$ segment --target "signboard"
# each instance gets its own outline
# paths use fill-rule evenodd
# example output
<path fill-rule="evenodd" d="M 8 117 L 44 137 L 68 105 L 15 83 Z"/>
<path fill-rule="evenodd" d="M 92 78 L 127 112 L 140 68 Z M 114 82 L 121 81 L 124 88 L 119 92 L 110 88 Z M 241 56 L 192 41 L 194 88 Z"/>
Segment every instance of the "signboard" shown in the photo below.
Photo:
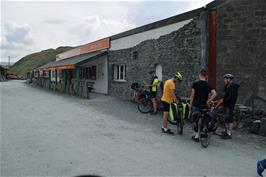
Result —
<path fill-rule="evenodd" d="M 63 59 L 69 58 L 75 56 L 80 55 L 80 49 L 79 48 L 76 48 L 69 50 L 65 52 L 61 53 L 56 56 L 56 61 Z"/>
<path fill-rule="evenodd" d="M 108 38 L 101 40 L 87 44 L 80 47 L 80 53 L 83 54 L 89 53 L 92 52 L 101 50 L 106 49 L 108 49 L 110 46 L 110 42 L 109 38 Z"/>
<path fill-rule="evenodd" d="M 106 38 L 104 39 L 87 44 L 83 45 L 73 49 L 67 51 L 59 54 L 56 57 L 57 62 L 59 60 L 65 59 L 76 56 L 93 52 L 101 50 L 110 48 L 110 39 L 108 38 Z"/>

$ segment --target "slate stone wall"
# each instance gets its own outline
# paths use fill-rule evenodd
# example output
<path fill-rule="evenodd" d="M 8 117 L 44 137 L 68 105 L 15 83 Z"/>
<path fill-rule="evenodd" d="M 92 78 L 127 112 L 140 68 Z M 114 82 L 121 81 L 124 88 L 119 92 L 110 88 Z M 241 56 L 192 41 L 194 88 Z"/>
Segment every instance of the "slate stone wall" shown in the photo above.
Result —
<path fill-rule="evenodd" d="M 130 85 L 134 82 L 144 83 L 143 81 L 149 82 L 150 78 L 149 71 L 155 68 L 159 63 L 162 67 L 163 80 L 171 78 L 176 71 L 180 71 L 184 76 L 184 82 L 177 86 L 177 92 L 182 96 L 189 96 L 192 82 L 197 78 L 198 73 L 201 68 L 206 68 L 207 55 L 206 50 L 206 14 L 202 13 L 201 15 L 196 17 L 188 24 L 178 30 L 154 40 L 148 40 L 143 42 L 132 48 L 113 51 L 109 51 L 108 62 L 109 60 L 109 94 L 124 99 L 130 99 Z M 126 77 L 127 82 L 119 82 L 113 81 L 112 66 L 115 64 L 126 64 L 127 68 Z M 132 53 L 136 51 L 138 52 L 138 58 L 134 59 Z"/>
<path fill-rule="evenodd" d="M 236 81 L 240 83 L 239 97 L 238 101 L 239 103 L 250 104 L 250 99 L 254 96 L 258 96 L 266 99 L 266 0 L 229 0 L 217 9 L 217 89 L 221 94 L 223 91 L 222 74 L 229 72 L 236 75 Z M 254 104 L 260 104 L 263 102 L 259 101 Z M 266 111 L 266 106 L 264 103 L 264 107 Z"/>

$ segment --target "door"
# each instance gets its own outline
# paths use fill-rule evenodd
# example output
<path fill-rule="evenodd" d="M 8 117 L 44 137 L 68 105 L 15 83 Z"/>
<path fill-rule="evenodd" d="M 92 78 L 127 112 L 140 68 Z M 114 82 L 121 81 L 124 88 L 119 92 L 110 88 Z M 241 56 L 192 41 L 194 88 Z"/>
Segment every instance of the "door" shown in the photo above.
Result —
<path fill-rule="evenodd" d="M 158 77 L 159 81 L 162 81 L 162 66 L 160 65 L 156 65 L 156 76 Z"/>

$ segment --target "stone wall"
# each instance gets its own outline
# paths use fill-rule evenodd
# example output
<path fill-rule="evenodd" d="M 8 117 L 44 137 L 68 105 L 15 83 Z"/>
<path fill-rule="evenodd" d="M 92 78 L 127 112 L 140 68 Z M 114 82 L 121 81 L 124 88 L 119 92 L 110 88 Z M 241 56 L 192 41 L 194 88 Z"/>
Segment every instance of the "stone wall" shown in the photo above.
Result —
<path fill-rule="evenodd" d="M 236 75 L 236 81 L 240 83 L 239 98 L 238 102 L 241 103 L 248 104 L 249 100 L 253 95 L 266 98 L 266 0 L 229 0 L 217 9 L 217 82 L 217 87 L 219 92 L 222 93 L 223 91 L 222 74 L 229 72 Z"/>
<path fill-rule="evenodd" d="M 147 73 L 152 69 L 159 63 L 162 67 L 163 80 L 171 78 L 176 71 L 180 71 L 184 76 L 184 80 L 178 88 L 177 91 L 181 96 L 189 96 L 192 82 L 197 78 L 198 73 L 201 68 L 206 68 L 206 19 L 206 15 L 204 11 L 200 16 L 196 17 L 188 24 L 178 30 L 154 40 L 148 40 L 143 42 L 132 48 L 120 50 L 112 51 L 109 52 L 109 77 L 109 94 L 118 97 L 125 99 L 130 99 L 130 85 L 134 82 L 144 83 L 143 81 L 149 82 L 151 76 Z M 112 68 L 113 64 L 126 64 L 127 68 L 126 78 L 127 82 L 117 82 L 112 80 Z M 134 60 L 133 55 L 134 50 L 138 52 L 138 58 Z"/>

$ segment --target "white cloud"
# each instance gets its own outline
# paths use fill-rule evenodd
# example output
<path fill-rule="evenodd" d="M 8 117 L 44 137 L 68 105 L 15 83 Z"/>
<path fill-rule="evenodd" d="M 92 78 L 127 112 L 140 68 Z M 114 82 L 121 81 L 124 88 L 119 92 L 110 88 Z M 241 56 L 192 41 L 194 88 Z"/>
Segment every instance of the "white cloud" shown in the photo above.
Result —
<path fill-rule="evenodd" d="M 101 17 L 97 15 L 91 15 L 77 21 L 70 26 L 69 32 L 71 39 L 71 40 L 78 41 L 80 44 L 85 43 L 91 42 L 99 39 L 113 35 L 117 33 L 131 29 L 135 27 L 135 24 L 132 24 L 125 19 L 118 19 L 110 20 L 103 17 Z"/>
<path fill-rule="evenodd" d="M 214 0 L 200 0 L 198 1 L 190 1 L 189 4 L 190 2 L 190 6 L 189 10 L 194 10 L 192 9 L 200 8 L 205 6 L 209 3 L 213 1 Z"/>
<path fill-rule="evenodd" d="M 33 46 L 33 41 L 32 37 L 30 33 L 30 26 L 26 24 L 18 24 L 12 21 L 8 21 L 3 24 L 2 28 L 1 45 L 1 61 L 9 57 L 7 56 L 12 56 L 13 59 L 17 58 L 15 57 L 20 57 L 20 53 L 26 51 L 33 51 L 29 49 Z"/>
<path fill-rule="evenodd" d="M 60 1 L 53 2 L 48 0 L 40 2 L 28 1 L 5 1 L 1 2 L 1 24 L 6 24 L 1 26 L 1 30 L 5 30 L 0 37 L 2 57 L 5 58 L 10 55 L 12 60 L 17 60 L 30 53 L 50 48 L 55 48 L 61 46 L 73 46 L 85 44 L 118 33 L 165 18 L 190 10 L 204 6 L 212 0 L 182 1 L 133 1 L 129 2 L 109 1 Z"/>

